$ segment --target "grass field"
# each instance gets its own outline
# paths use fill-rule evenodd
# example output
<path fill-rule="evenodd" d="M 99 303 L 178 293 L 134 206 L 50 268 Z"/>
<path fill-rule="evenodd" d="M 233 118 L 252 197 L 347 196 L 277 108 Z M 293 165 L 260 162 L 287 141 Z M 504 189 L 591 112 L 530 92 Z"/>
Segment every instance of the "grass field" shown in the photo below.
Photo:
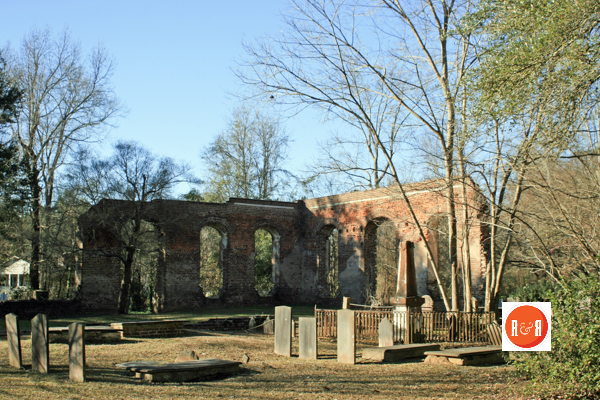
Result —
<path fill-rule="evenodd" d="M 163 339 L 129 339 L 113 345 L 86 345 L 87 371 L 87 383 L 73 383 L 68 380 L 68 346 L 63 344 L 50 344 L 51 374 L 43 375 L 26 370 L 18 370 L 8 366 L 7 340 L 0 341 L 0 399 L 212 399 L 225 398 L 248 399 L 507 399 L 522 398 L 528 383 L 514 377 L 510 366 L 462 367 L 450 365 L 431 365 L 420 362 L 397 364 L 380 364 L 364 362 L 359 357 L 356 365 L 339 364 L 336 360 L 335 341 L 320 341 L 319 360 L 313 361 L 300 360 L 296 357 L 287 358 L 273 354 L 273 337 L 260 334 L 234 333 L 227 334 L 198 332 L 197 336 Z M 203 358 L 218 358 L 239 361 L 245 353 L 250 357 L 250 362 L 243 365 L 240 373 L 224 379 L 190 383 L 142 383 L 114 365 L 122 362 L 143 360 L 172 361 L 182 350 L 194 350 Z M 22 342 L 24 364 L 30 364 L 31 341 L 24 336 Z M 294 341 L 293 354 L 298 354 L 297 341 Z"/>

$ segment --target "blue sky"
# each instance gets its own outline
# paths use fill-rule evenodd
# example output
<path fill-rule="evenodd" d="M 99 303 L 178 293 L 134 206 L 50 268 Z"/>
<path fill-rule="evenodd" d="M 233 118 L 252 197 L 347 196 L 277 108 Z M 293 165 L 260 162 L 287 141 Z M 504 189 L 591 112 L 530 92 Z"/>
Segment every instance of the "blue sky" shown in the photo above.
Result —
<path fill-rule="evenodd" d="M 238 102 L 227 93 L 235 93 L 239 84 L 231 70 L 243 55 L 242 42 L 251 42 L 265 35 L 276 35 L 282 27 L 280 15 L 290 6 L 283 0 L 180 1 L 130 0 L 110 1 L 55 0 L 51 1 L 31 0 L 0 0 L 0 48 L 9 42 L 16 51 L 27 32 L 33 28 L 43 29 L 48 26 L 56 35 L 68 27 L 73 39 L 80 42 L 85 53 L 100 42 L 114 58 L 116 66 L 113 82 L 116 93 L 130 112 L 121 120 L 103 145 L 107 150 L 116 139 L 138 140 L 155 153 L 188 162 L 194 166 L 196 175 L 202 177 L 203 170 L 199 156 L 201 149 L 211 141 L 212 137 L 225 127 L 227 117 Z M 298 117 L 285 121 L 284 125 L 293 140 L 288 168 L 297 173 L 317 150 L 317 139 L 322 141 L 330 128 L 320 123 L 318 114 L 304 111 Z"/>

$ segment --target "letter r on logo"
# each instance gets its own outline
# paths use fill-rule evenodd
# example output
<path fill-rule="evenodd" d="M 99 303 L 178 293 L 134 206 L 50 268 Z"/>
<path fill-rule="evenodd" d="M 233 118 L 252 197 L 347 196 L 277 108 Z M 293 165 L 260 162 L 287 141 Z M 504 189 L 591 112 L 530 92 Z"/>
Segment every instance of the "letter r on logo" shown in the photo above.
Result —
<path fill-rule="evenodd" d="M 517 320 L 512 320 L 512 336 L 517 336 L 517 324 L 518 324 Z"/>
<path fill-rule="evenodd" d="M 535 336 L 541 336 L 541 331 L 542 329 L 541 324 L 542 326 L 542 321 L 540 320 L 536 320 L 535 323 Z"/>

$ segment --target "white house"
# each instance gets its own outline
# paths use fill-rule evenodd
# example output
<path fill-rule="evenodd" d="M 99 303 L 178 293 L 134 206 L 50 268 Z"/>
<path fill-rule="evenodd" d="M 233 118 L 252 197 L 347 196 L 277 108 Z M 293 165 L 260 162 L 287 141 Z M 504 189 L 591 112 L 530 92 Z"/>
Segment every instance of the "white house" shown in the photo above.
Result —
<path fill-rule="evenodd" d="M 30 265 L 27 261 L 20 259 L 15 259 L 15 260 L 8 262 L 0 274 L 0 285 L 0 292 L 4 293 L 18 287 L 29 286 L 29 281 Z"/>

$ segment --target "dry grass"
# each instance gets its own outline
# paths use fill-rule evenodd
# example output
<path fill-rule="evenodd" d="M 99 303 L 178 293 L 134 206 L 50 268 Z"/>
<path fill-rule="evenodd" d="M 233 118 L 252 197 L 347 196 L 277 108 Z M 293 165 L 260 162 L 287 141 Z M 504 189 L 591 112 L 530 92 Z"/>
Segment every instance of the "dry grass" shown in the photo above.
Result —
<path fill-rule="evenodd" d="M 88 382 L 74 383 L 68 380 L 67 345 L 51 343 L 50 352 L 51 374 L 45 375 L 8 367 L 7 340 L 0 341 L 0 399 L 162 399 L 181 398 L 212 399 L 216 398 L 257 399 L 443 399 L 449 398 L 470 399 L 520 399 L 528 383 L 513 377 L 509 366 L 478 367 L 459 367 L 451 365 L 431 365 L 420 362 L 397 364 L 381 364 L 362 362 L 359 356 L 357 365 L 338 364 L 335 357 L 335 342 L 320 341 L 320 359 L 315 361 L 300 360 L 296 357 L 288 358 L 272 354 L 273 337 L 256 334 L 208 334 L 178 338 L 126 340 L 116 345 L 86 345 Z M 241 373 L 224 379 L 182 384 L 177 383 L 163 384 L 142 383 L 113 366 L 120 362 L 142 360 L 173 361 L 182 350 L 194 350 L 204 358 L 219 358 L 240 361 L 243 354 L 249 354 L 250 362 L 243 365 Z M 24 363 L 30 363 L 31 340 L 22 340 Z M 296 341 L 293 351 L 298 354 Z"/>

